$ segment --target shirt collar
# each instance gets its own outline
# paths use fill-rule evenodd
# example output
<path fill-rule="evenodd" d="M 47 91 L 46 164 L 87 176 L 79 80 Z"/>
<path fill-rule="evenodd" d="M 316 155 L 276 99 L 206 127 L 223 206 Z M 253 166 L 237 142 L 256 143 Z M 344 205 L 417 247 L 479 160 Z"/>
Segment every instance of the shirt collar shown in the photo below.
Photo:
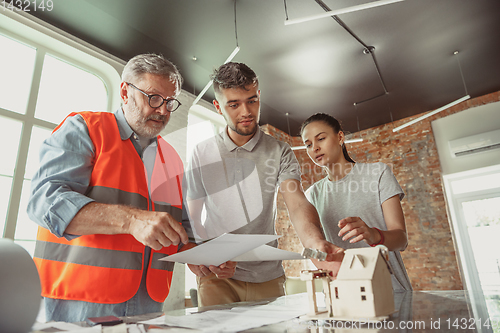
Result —
<path fill-rule="evenodd" d="M 260 139 L 262 135 L 262 133 L 260 129 L 259 125 L 255 134 L 247 143 L 240 147 L 248 151 L 252 151 L 255 147 Z M 230 152 L 239 147 L 231 140 L 231 139 L 228 134 L 228 129 L 227 125 L 222 134 L 224 143 L 226 147 Z"/>
<path fill-rule="evenodd" d="M 114 112 L 118 127 L 121 139 L 126 140 L 130 138 L 134 133 L 134 132 L 130 126 L 127 122 L 125 118 L 123 109 L 119 108 Z"/>

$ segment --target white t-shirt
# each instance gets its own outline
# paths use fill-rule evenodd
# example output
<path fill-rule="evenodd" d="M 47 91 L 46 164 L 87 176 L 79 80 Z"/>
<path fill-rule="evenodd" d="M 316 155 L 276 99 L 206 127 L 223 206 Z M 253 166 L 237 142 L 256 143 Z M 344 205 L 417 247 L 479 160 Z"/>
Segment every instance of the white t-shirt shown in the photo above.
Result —
<path fill-rule="evenodd" d="M 312 185 L 306 192 L 306 197 L 317 209 L 325 235 L 326 239 L 336 245 L 345 249 L 351 248 L 368 247 L 367 243 L 363 241 L 352 244 L 338 236 L 339 229 L 338 222 L 347 217 L 359 217 L 370 227 L 375 227 L 381 230 L 387 230 L 382 209 L 382 202 L 398 194 L 401 201 L 405 194 L 387 164 L 378 163 L 356 163 L 350 172 L 343 178 L 337 181 L 331 181 L 326 177 Z M 411 284 L 399 252 L 390 251 L 389 259 L 393 270 L 392 281 L 394 290 L 412 290 Z"/>
<path fill-rule="evenodd" d="M 287 143 L 281 142 L 259 130 L 245 145 L 239 147 L 228 137 L 227 128 L 222 133 L 197 145 L 194 150 L 185 177 L 185 197 L 187 202 L 201 202 L 206 210 L 206 216 L 191 218 L 191 223 L 184 224 L 189 236 L 194 236 L 198 241 L 213 238 L 227 232 L 239 234 L 275 234 L 276 198 L 279 185 L 284 181 L 290 179 L 300 180 L 300 167 L 294 154 Z M 258 283 L 266 282 L 284 275 L 282 261 L 251 261 L 247 262 L 238 262 L 233 279 L 247 282 Z M 277 247 L 278 241 L 273 241 L 267 245 Z"/>

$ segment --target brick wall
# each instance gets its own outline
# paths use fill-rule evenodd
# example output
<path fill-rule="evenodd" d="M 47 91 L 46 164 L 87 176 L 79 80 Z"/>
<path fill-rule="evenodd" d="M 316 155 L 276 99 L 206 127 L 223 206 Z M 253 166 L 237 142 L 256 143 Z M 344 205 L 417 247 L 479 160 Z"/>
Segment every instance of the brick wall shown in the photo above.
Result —
<path fill-rule="evenodd" d="M 463 289 L 458 263 L 447 214 L 442 184 L 441 169 L 436 146 L 431 126 L 431 121 L 480 105 L 500 101 L 500 91 L 466 101 L 397 132 L 392 132 L 393 128 L 421 116 L 422 114 L 407 118 L 391 123 L 354 133 L 355 138 L 361 136 L 365 141 L 346 145 L 351 157 L 358 162 L 383 162 L 391 166 L 396 177 L 406 194 L 402 204 L 406 222 L 409 241 L 408 247 L 402 254 L 414 290 L 450 290 Z M 278 213 L 276 224 L 278 234 L 284 235 L 280 240 L 280 248 L 300 252 L 302 247 L 289 220 L 283 200 L 278 197 Z M 304 150 L 296 150 L 295 153 L 302 167 L 302 184 L 305 189 L 324 176 L 320 168 L 314 166 Z M 263 130 L 273 136 L 294 146 L 303 145 L 299 137 L 292 137 L 269 125 L 263 125 Z M 306 261 L 284 261 L 287 276 L 298 276 Z"/>

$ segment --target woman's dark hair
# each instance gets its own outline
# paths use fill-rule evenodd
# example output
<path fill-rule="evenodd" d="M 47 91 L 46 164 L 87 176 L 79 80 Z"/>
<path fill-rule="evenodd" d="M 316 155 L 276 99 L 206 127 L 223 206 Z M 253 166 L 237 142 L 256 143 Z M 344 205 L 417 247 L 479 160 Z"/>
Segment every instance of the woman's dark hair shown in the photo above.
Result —
<path fill-rule="evenodd" d="M 338 120 L 328 114 L 322 113 L 316 113 L 308 118 L 302 123 L 300 131 L 300 135 L 302 136 L 304 130 L 307 125 L 313 122 L 322 121 L 333 129 L 335 133 L 343 132 L 342 126 Z M 345 143 L 343 143 L 342 146 L 343 155 L 348 162 L 355 163 L 355 162 L 349 155 L 346 148 Z"/>

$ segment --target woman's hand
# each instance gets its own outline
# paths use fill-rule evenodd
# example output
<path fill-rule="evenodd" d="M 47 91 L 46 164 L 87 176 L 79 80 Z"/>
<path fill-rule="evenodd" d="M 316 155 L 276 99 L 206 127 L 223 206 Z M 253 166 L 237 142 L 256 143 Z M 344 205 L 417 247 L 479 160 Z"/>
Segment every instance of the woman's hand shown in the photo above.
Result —
<path fill-rule="evenodd" d="M 339 231 L 338 236 L 342 238 L 343 241 L 350 239 L 349 243 L 356 243 L 363 240 L 369 245 L 376 244 L 381 241 L 381 236 L 377 230 L 373 228 L 368 227 L 362 219 L 358 217 L 348 217 L 339 221 L 338 225 L 341 230 Z"/>

